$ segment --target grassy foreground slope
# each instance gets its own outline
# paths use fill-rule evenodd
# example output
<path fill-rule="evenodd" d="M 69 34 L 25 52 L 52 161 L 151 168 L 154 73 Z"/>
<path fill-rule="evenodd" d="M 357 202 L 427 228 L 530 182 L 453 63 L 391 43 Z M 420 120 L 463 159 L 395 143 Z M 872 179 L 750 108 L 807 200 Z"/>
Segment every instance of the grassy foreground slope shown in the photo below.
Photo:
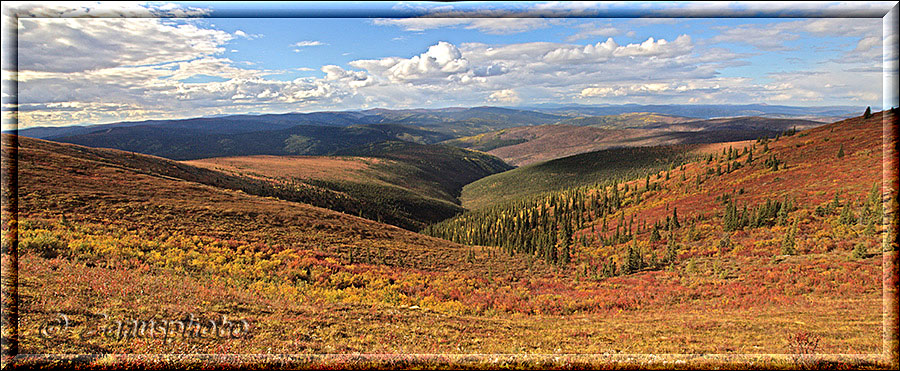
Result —
<path fill-rule="evenodd" d="M 601 254 L 620 254 L 612 246 L 577 249 L 569 265 L 549 264 L 539 257 L 508 253 L 502 248 L 458 245 L 367 220 L 306 205 L 247 194 L 124 167 L 22 141 L 16 149 L 11 137 L 4 136 L 4 162 L 17 158 L 18 189 L 3 185 L 4 198 L 17 193 L 18 203 L 3 203 L 3 267 L 18 255 L 20 353 L 89 354 L 167 354 L 163 356 L 87 358 L 93 367 L 110 367 L 124 360 L 130 365 L 150 367 L 174 353 L 239 354 L 293 353 L 287 364 L 274 359 L 270 367 L 346 367 L 361 363 L 390 368 L 463 364 L 475 367 L 642 367 L 678 363 L 688 367 L 730 365 L 740 367 L 801 367 L 793 357 L 772 355 L 791 352 L 791 336 L 804 331 L 820 338 L 818 353 L 871 354 L 881 352 L 881 260 L 870 250 L 865 258 L 855 259 L 841 246 L 826 253 L 802 253 L 774 259 L 779 248 L 766 244 L 750 247 L 755 254 L 744 255 L 737 248 L 718 254 L 718 234 L 698 224 L 702 238 L 679 250 L 679 260 L 663 269 L 645 268 L 630 274 L 602 277 L 595 272 Z M 251 330 L 242 338 L 130 337 L 90 336 L 104 321 L 104 313 L 113 321 L 183 319 L 191 313 L 204 320 L 249 320 Z M 826 357 L 832 367 L 891 366 L 882 357 L 868 355 Z M 59 313 L 69 316 L 70 329 L 49 337 L 41 336 L 41 325 L 56 320 Z M 877 166 L 880 162 L 856 148 L 844 148 L 851 160 Z M 397 362 L 398 357 L 380 358 L 371 354 L 452 354 Z M 197 366 L 215 367 L 219 358 L 195 358 Z M 469 353 L 517 354 L 512 357 L 457 356 Z M 757 354 L 751 357 L 699 356 L 712 353 Z M 4 285 L 13 281 L 9 269 L 3 269 Z M 634 356 L 643 353 L 676 354 L 658 357 Z M 331 357 L 305 357 L 314 353 L 337 354 Z M 691 172 L 710 167 L 690 163 Z M 776 143 L 787 146 L 796 136 Z M 736 231 L 732 240 L 745 244 Z M 851 241 L 871 241 L 857 235 Z"/>

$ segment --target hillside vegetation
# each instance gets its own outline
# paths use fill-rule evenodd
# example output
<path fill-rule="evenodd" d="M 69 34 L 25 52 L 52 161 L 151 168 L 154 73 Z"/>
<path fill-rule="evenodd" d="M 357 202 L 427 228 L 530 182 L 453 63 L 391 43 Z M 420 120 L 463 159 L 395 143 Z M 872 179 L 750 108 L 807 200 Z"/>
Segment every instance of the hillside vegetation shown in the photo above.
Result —
<path fill-rule="evenodd" d="M 4 285 L 18 281 L 18 344 L 20 354 L 136 354 L 169 357 L 174 353 L 215 354 L 294 354 L 296 358 L 270 367 L 322 367 L 315 354 L 332 354 L 331 363 L 363 358 L 376 367 L 440 367 L 459 362 L 474 368 L 498 367 L 494 360 L 461 354 L 521 354 L 505 366 L 540 369 L 564 362 L 575 368 L 641 367 L 650 362 L 682 360 L 684 367 L 729 367 L 733 361 L 765 368 L 867 368 L 893 366 L 882 355 L 885 309 L 882 295 L 897 288 L 896 245 L 884 245 L 882 238 L 896 230 L 896 170 L 882 188 L 882 169 L 896 169 L 896 137 L 881 124 L 896 126 L 896 115 L 877 112 L 871 119 L 857 118 L 768 140 L 693 147 L 694 160 L 650 174 L 624 174 L 617 180 L 553 192 L 469 212 L 426 228 L 431 237 L 343 213 L 176 177 L 181 172 L 198 172 L 225 182 L 236 175 L 146 156 L 4 136 L 3 161 L 12 162 L 19 181 L 13 189 L 4 176 L 3 202 L 2 260 L 18 274 L 3 270 Z M 117 321 L 186 319 L 192 313 L 199 322 L 246 319 L 249 330 L 240 338 L 97 336 L 97 325 Z M 816 340 L 818 358 L 789 357 L 801 338 Z M 365 355 L 367 354 L 451 354 L 408 363 Z M 68 316 L 69 329 L 43 337 L 41 327 L 62 315 Z M 405 144 L 394 158 L 380 157 L 373 164 L 434 149 Z M 152 356 L 129 358 L 129 367 L 155 367 Z M 83 360 L 91 367 L 109 367 L 115 356 Z M 634 354 L 676 354 L 650 360 Z M 611 356 L 577 357 L 564 354 L 607 354 Z M 206 360 L 195 366 L 223 367 Z M 353 155 L 373 158 L 364 149 Z"/>
<path fill-rule="evenodd" d="M 98 148 L 109 148 L 163 157 L 176 160 L 185 160 L 215 157 L 258 155 L 329 155 L 353 147 L 390 140 L 402 140 L 426 143 L 438 142 L 449 138 L 446 134 L 401 125 L 383 124 L 343 126 L 302 125 L 284 129 L 221 134 L 200 130 L 169 128 L 165 126 L 139 126 L 119 127 L 78 135 L 54 138 L 55 141 L 76 144 Z"/>
<path fill-rule="evenodd" d="M 474 107 L 466 108 L 424 109 L 400 110 L 371 110 L 363 111 L 364 113 L 380 115 L 382 122 L 416 126 L 450 135 L 452 137 L 468 136 L 518 126 L 526 126 L 550 124 L 555 123 L 565 118 L 564 116 L 539 112 L 496 107 Z"/>
<path fill-rule="evenodd" d="M 702 229 L 713 232 L 718 226 L 725 233 L 718 245 L 718 253 L 730 252 L 735 243 L 758 241 L 762 235 L 771 236 L 772 231 L 761 227 L 782 226 L 774 230 L 783 237 L 782 250 L 787 256 L 799 251 L 833 250 L 839 241 L 845 247 L 856 238 L 863 254 L 876 246 L 884 221 L 881 170 L 882 121 L 896 123 L 897 116 L 887 110 L 871 118 L 857 118 L 802 132 L 790 132 L 780 139 L 710 145 L 691 149 L 700 158 L 686 165 L 668 160 L 668 169 L 654 169 L 642 177 L 627 173 L 593 185 L 574 188 L 561 186 L 586 174 L 578 171 L 592 165 L 605 170 L 601 163 L 641 159 L 646 163 L 661 162 L 659 155 L 686 154 L 688 148 L 660 147 L 642 149 L 644 153 L 602 151 L 522 168 L 482 180 L 476 189 L 486 194 L 492 189 L 508 191 L 513 182 L 498 184 L 501 179 L 518 171 L 528 184 L 541 184 L 541 177 L 563 190 L 512 202 L 497 202 L 494 206 L 464 214 L 426 229 L 426 233 L 468 244 L 501 246 L 510 251 L 524 252 L 556 262 L 560 259 L 567 265 L 576 249 L 606 253 L 601 256 L 589 256 L 591 261 L 604 261 L 615 258 L 610 252 L 639 249 L 654 262 L 676 260 L 680 243 L 703 241 L 700 246 L 717 246 L 713 241 L 704 241 Z M 799 243 L 798 227 L 813 231 L 832 230 L 804 243 Z M 654 252 L 668 242 L 666 259 Z M 637 246 L 641 238 L 648 238 L 642 247 Z M 685 220 L 690 220 L 690 231 L 685 228 Z M 735 230 L 745 231 L 731 236 Z"/>
<path fill-rule="evenodd" d="M 187 161 L 186 164 L 222 171 L 233 175 L 260 180 L 279 188 L 316 188 L 330 191 L 355 203 L 358 207 L 350 209 L 331 208 L 410 229 L 420 229 L 426 225 L 451 217 L 463 210 L 458 199 L 463 185 L 485 176 L 511 169 L 504 162 L 487 154 L 442 145 L 423 145 L 400 141 L 389 141 L 344 151 L 344 155 L 327 157 L 293 156 L 251 156 L 215 158 Z M 302 202 L 317 203 L 300 199 L 291 199 Z"/>
<path fill-rule="evenodd" d="M 470 157 L 462 156 L 452 157 L 463 151 L 456 149 L 445 151 L 435 148 L 429 161 L 444 164 L 447 169 L 436 166 L 420 166 L 399 160 L 362 159 L 352 158 L 334 159 L 328 162 L 334 170 L 321 170 L 337 176 L 315 177 L 301 174 L 291 175 L 294 166 L 309 163 L 300 157 L 266 157 L 244 158 L 244 163 L 236 166 L 233 158 L 229 168 L 227 159 L 220 161 L 215 159 L 183 162 L 109 149 L 100 149 L 18 137 L 19 143 L 35 150 L 83 159 L 140 173 L 178 179 L 230 190 L 238 190 L 249 194 L 305 203 L 410 229 L 419 229 L 425 225 L 448 218 L 462 211 L 455 197 L 449 194 L 460 191 L 450 182 L 439 183 L 434 180 L 458 176 L 454 171 L 466 171 L 469 177 L 482 176 L 506 169 L 502 161 L 483 154 L 471 153 Z M 471 156 L 481 159 L 483 166 L 474 165 Z M 340 175 L 356 174 L 354 179 L 341 179 Z M 357 172 L 347 169 L 355 166 L 361 169 Z M 419 185 L 415 187 L 406 186 L 403 182 Z M 403 156 L 399 145 L 397 156 Z M 363 167 L 374 169 L 363 172 Z M 392 156 L 386 152 L 382 156 Z"/>
<path fill-rule="evenodd" d="M 516 127 L 478 135 L 452 139 L 442 142 L 455 146 L 485 151 L 515 166 L 522 166 L 587 152 L 612 148 L 667 145 L 671 144 L 712 143 L 774 137 L 788 131 L 806 129 L 822 125 L 822 122 L 792 119 L 780 119 L 756 117 L 747 117 L 701 120 L 653 114 L 641 113 L 591 117 L 580 117 L 562 121 L 558 124 Z"/>
<path fill-rule="evenodd" d="M 407 168 L 385 164 L 378 167 L 397 183 L 407 184 L 407 186 L 438 197 L 456 199 L 460 194 L 463 186 L 491 174 L 503 172 L 512 168 L 501 160 L 488 154 L 444 145 L 424 145 L 400 141 L 387 141 L 348 149 L 337 153 L 344 156 L 371 156 L 399 162 L 412 166 Z"/>
<path fill-rule="evenodd" d="M 477 180 L 464 187 L 460 198 L 464 207 L 468 209 L 478 209 L 552 191 L 558 191 L 570 188 L 620 181 L 668 169 L 692 158 L 691 150 L 697 148 L 697 145 L 673 145 L 665 146 L 609 149 L 581 154 L 525 166 Z"/>
<path fill-rule="evenodd" d="M 624 113 L 612 115 L 594 116 L 580 116 L 560 121 L 559 124 L 579 126 L 588 126 L 611 129 L 637 128 L 649 126 L 662 125 L 666 125 L 685 122 L 698 121 L 697 118 L 670 115 L 648 112 L 634 112 L 632 113 Z"/>

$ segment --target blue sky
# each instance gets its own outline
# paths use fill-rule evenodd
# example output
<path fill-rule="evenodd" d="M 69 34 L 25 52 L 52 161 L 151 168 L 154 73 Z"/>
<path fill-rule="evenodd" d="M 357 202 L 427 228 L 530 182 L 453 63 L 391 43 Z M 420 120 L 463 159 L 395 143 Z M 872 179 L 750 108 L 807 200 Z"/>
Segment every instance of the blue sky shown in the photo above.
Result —
<path fill-rule="evenodd" d="M 810 106 L 835 105 L 882 106 L 884 67 L 896 72 L 896 52 L 884 57 L 883 43 L 897 42 L 895 33 L 884 35 L 880 17 L 897 2 L 788 4 L 714 3 L 475 3 L 386 3 L 366 4 L 320 3 L 90 3 L 85 5 L 30 3 L 5 4 L 21 17 L 17 20 L 4 14 L 4 27 L 13 26 L 18 35 L 18 70 L 5 58 L 3 65 L 4 129 L 9 129 L 17 110 L 19 128 L 230 114 L 295 112 L 376 108 L 406 108 L 491 105 L 520 106 L 542 103 L 613 104 L 735 104 L 758 103 Z M 9 103 L 16 92 L 19 105 Z M 765 18 L 788 15 L 802 18 Z"/>

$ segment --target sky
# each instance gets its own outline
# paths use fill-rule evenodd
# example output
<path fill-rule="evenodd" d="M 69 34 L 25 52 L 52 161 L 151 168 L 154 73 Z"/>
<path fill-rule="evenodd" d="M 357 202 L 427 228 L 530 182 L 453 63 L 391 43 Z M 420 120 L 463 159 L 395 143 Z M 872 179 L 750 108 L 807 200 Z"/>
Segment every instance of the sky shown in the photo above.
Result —
<path fill-rule="evenodd" d="M 801 106 L 853 105 L 880 108 L 884 100 L 897 101 L 883 83 L 885 76 L 896 76 L 897 50 L 883 45 L 897 45 L 896 31 L 885 32 L 882 17 L 896 2 L 850 3 L 593 3 L 589 2 L 465 3 L 102 3 L 4 3 L 3 129 L 86 124 L 250 113 L 254 114 L 380 108 L 395 109 L 485 105 L 519 107 L 540 104 L 741 104 L 758 103 Z"/>

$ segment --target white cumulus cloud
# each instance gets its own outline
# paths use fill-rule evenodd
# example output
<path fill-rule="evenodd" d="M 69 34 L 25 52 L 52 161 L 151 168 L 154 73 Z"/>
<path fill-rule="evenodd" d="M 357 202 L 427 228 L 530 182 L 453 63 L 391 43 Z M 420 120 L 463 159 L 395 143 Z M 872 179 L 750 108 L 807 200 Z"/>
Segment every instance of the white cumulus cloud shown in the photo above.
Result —
<path fill-rule="evenodd" d="M 503 89 L 505 90 L 496 91 L 490 94 L 487 100 L 490 102 L 501 103 L 517 103 L 521 101 L 520 97 L 518 95 L 514 90 L 510 89 Z"/>

